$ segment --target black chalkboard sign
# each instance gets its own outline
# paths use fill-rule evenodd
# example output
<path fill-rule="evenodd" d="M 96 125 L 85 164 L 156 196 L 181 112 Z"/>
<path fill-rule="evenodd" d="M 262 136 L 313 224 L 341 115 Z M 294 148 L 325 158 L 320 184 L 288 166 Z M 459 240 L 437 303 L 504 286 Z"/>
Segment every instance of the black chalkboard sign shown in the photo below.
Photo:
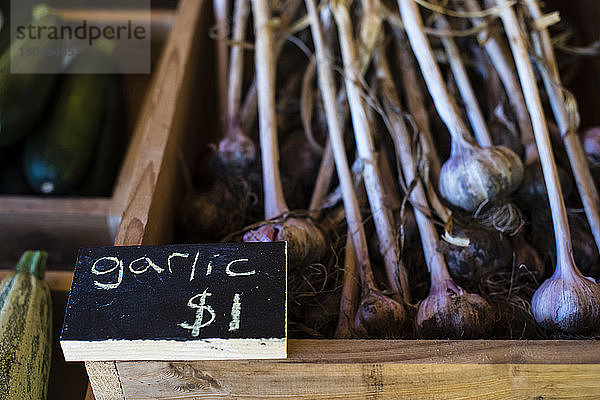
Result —
<path fill-rule="evenodd" d="M 287 296 L 286 273 L 287 262 L 286 243 L 243 243 L 85 248 L 79 250 L 74 276 L 61 335 L 61 344 L 66 361 L 139 360 L 182 360 L 264 358 L 286 358 L 286 300 Z"/>

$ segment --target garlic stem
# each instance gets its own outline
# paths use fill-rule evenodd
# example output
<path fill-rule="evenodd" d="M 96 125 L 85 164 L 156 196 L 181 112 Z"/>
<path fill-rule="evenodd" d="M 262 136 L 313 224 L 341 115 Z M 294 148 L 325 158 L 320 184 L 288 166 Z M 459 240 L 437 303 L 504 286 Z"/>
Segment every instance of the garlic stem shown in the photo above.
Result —
<path fill-rule="evenodd" d="M 419 64 L 422 73 L 432 98 L 440 116 L 447 127 L 452 137 L 452 147 L 453 151 L 462 147 L 472 147 L 475 143 L 461 117 L 456 104 L 448 92 L 439 68 L 435 60 L 433 52 L 425 34 L 423 23 L 416 4 L 413 0 L 398 0 L 401 15 L 411 46 Z"/>
<path fill-rule="evenodd" d="M 544 61 L 545 68 L 542 68 L 541 74 L 551 106 L 565 145 L 580 196 L 598 249 L 600 250 L 600 197 L 594 183 L 584 150 L 577 134 L 570 129 L 578 128 L 571 124 L 564 96 L 560 89 L 561 81 L 556 60 L 547 29 L 542 29 L 538 33 L 534 42 L 537 55 Z M 537 20 L 543 16 L 536 0 L 526 0 L 525 3 L 532 17 Z"/>
<path fill-rule="evenodd" d="M 309 210 L 314 211 L 319 210 L 328 194 L 322 191 L 328 189 L 333 171 L 334 162 L 329 140 L 328 138 L 321 163 L 317 180 L 309 208 Z M 341 131 L 344 132 L 349 112 L 348 106 L 345 102 L 346 96 L 345 88 L 341 88 L 338 92 L 336 99 L 336 103 L 338 111 L 338 116 L 341 126 Z M 362 63 L 360 67 L 360 74 L 363 75 L 366 71 L 371 61 L 373 55 L 372 50 L 365 47 L 361 47 L 360 51 Z M 324 31 L 328 31 L 330 28 L 328 19 L 324 23 Z M 323 15 L 328 15 L 323 8 L 321 14 L 323 20 Z M 326 36 L 326 44 L 328 48 L 331 46 Z"/>
<path fill-rule="evenodd" d="M 496 70 L 502 82 L 509 100 L 515 112 L 519 127 L 521 137 L 521 141 L 527 150 L 526 163 L 530 163 L 537 158 L 537 152 L 535 148 L 535 141 L 532 129 L 532 125 L 516 74 L 513 62 L 509 58 L 508 50 L 505 44 L 496 32 L 485 29 L 478 33 L 477 37 L 479 41 L 483 46 Z M 464 4 L 469 11 L 474 12 L 480 12 L 481 8 L 476 0 L 464 0 Z M 479 18 L 470 18 L 474 26 L 483 25 L 483 20 Z"/>
<path fill-rule="evenodd" d="M 333 175 L 335 166 L 333 154 L 331 146 L 330 139 L 327 140 L 323 153 L 317 177 L 311 198 L 309 207 L 309 211 L 314 212 L 315 216 L 318 216 L 320 210 L 323 206 L 324 201 L 327 196 Z"/>
<path fill-rule="evenodd" d="M 410 186 L 414 179 L 419 179 L 415 168 L 417 164 L 414 156 L 411 151 L 411 138 L 401 113 L 401 107 L 385 55 L 383 47 L 379 46 L 376 56 L 376 72 L 380 85 L 383 105 L 391 127 L 390 131 L 394 145 L 397 157 L 401 164 L 406 186 Z M 446 280 L 451 279 L 443 255 L 437 251 L 438 243 L 438 234 L 433 224 L 421 210 L 427 207 L 427 198 L 422 184 L 419 180 L 410 194 L 419 230 L 427 266 L 430 272 L 432 287 Z"/>
<path fill-rule="evenodd" d="M 405 35 L 400 29 L 394 29 L 395 42 L 398 65 L 401 72 L 402 86 L 406 94 L 408 111 L 413 117 L 420 132 L 420 142 L 423 149 L 423 154 L 428 160 L 430 166 L 431 178 L 437 183 L 440 174 L 441 164 L 434 142 L 430 127 L 429 118 L 425 105 L 425 100 L 419 84 L 419 77 L 413 62 L 412 54 Z"/>
<path fill-rule="evenodd" d="M 275 110 L 275 75 L 276 67 L 273 46 L 273 27 L 270 18 L 270 8 L 267 0 L 252 0 L 253 15 L 255 30 L 255 61 L 259 115 L 259 125 L 263 178 L 265 218 L 271 219 L 289 211 L 284 198 L 279 167 L 279 150 L 277 136 L 277 126 Z"/>
<path fill-rule="evenodd" d="M 393 290 L 398 293 L 409 303 L 410 294 L 406 270 L 401 262 L 399 247 L 395 236 L 393 219 L 390 208 L 385 204 L 383 185 L 381 175 L 377 167 L 378 164 L 371 131 L 358 85 L 357 84 L 360 80 L 358 74 L 359 69 L 357 52 L 353 37 L 351 20 L 346 0 L 334 0 L 331 4 L 333 13 L 337 24 L 344 68 L 344 78 L 357 147 L 358 153 L 364 164 L 364 180 L 374 222 L 383 255 L 387 275 Z"/>
<path fill-rule="evenodd" d="M 553 223 L 557 250 L 557 265 L 555 274 L 581 274 L 573 261 L 572 246 L 566 210 L 563 197 L 545 118 L 533 70 L 525 44 L 525 40 L 513 8 L 507 0 L 496 0 L 501 10 L 500 14 L 513 54 L 528 109 L 530 114 L 543 172 L 546 183 Z"/>
<path fill-rule="evenodd" d="M 459 50 L 456 44 L 452 38 L 448 36 L 442 36 L 441 40 L 447 55 L 448 60 L 456 83 L 465 105 L 467 115 L 471 123 L 476 140 L 482 146 L 492 146 L 493 142 L 470 81 Z M 450 29 L 450 25 L 444 16 L 440 15 L 436 17 L 436 25 L 442 29 Z"/>
<path fill-rule="evenodd" d="M 343 134 L 336 103 L 335 84 L 330 64 L 331 57 L 327 46 L 314 0 L 305 0 L 311 24 L 311 29 L 316 55 L 320 90 L 326 115 L 329 133 L 329 137 L 342 192 L 349 234 L 351 238 L 363 284 L 363 288 L 376 288 L 375 282 L 368 255 L 368 248 L 357 197 L 354 189 L 352 176 L 348 162 L 343 141 Z"/>
<path fill-rule="evenodd" d="M 227 32 L 229 8 L 229 0 L 213 0 L 214 13 L 216 24 L 217 46 L 217 66 L 219 110 L 220 120 L 223 136 L 226 137 L 227 127 L 227 122 L 225 118 L 227 114 L 227 77 L 228 63 Z"/>
<path fill-rule="evenodd" d="M 312 121 L 314 105 L 314 92 L 313 90 L 316 73 L 316 61 L 314 57 L 311 57 L 302 77 L 300 100 L 300 117 L 305 137 L 314 153 L 321 156 L 323 155 L 323 149 L 314 137 L 312 126 Z"/>
<path fill-rule="evenodd" d="M 452 229 L 452 212 L 441 202 L 432 182 L 439 180 L 440 170 L 440 160 L 433 142 L 427 112 L 424 105 L 424 99 L 423 94 L 418 84 L 418 75 L 415 68 L 412 57 L 411 52 L 404 33 L 395 28 L 394 33 L 398 64 L 402 72 L 401 77 L 407 100 L 408 110 L 413 117 L 419 130 L 419 137 L 422 148 L 422 155 L 426 160 L 428 173 L 423 177 L 431 206 L 438 216 L 444 223 L 446 232 L 451 235 Z"/>
<path fill-rule="evenodd" d="M 236 0 L 235 3 L 233 19 L 233 38 L 234 43 L 231 48 L 230 53 L 229 78 L 227 100 L 227 114 L 229 127 L 226 134 L 231 138 L 237 134 L 243 134 L 242 130 L 233 128 L 233 124 L 239 124 L 241 95 L 242 90 L 244 62 L 243 58 L 244 50 L 241 44 L 244 40 L 246 32 L 249 13 L 249 5 L 248 0 Z"/>
<path fill-rule="evenodd" d="M 468 293 L 454 283 L 450 275 L 443 255 L 437 251 L 438 243 L 438 235 L 431 221 L 421 211 L 419 206 L 414 208 L 426 261 L 430 273 L 431 283 L 429 294 L 419 305 L 416 320 L 417 333 L 423 337 L 456 338 L 476 338 L 484 336 L 490 331 L 493 319 L 491 306 L 478 295 Z M 401 108 L 385 57 L 385 51 L 381 45 L 376 60 L 376 73 L 380 82 L 381 94 L 385 111 L 390 121 L 390 129 L 396 150 L 403 169 L 407 186 L 416 178 L 415 161 L 410 149 L 411 139 L 401 114 Z M 413 204 L 426 204 L 426 197 L 421 183 L 417 181 L 416 185 L 411 193 Z"/>
<path fill-rule="evenodd" d="M 241 118 L 242 129 L 247 132 L 252 128 L 256 120 L 258 100 L 257 95 L 257 87 L 256 76 L 255 79 L 251 82 L 242 107 Z M 301 3 L 301 0 L 288 0 L 285 2 L 281 3 L 284 7 L 279 18 L 278 28 L 282 33 L 292 24 L 292 20 L 296 14 Z M 287 40 L 287 37 L 278 37 L 274 42 L 274 47 L 273 51 L 275 60 L 277 60 Z"/>
<path fill-rule="evenodd" d="M 334 336 L 336 339 L 351 338 L 352 334 L 356 311 L 360 298 L 359 278 L 356 255 L 352 241 L 350 232 L 348 232 L 345 249 L 344 266 L 344 272 L 341 297 L 340 302 L 340 308 L 337 327 Z"/>

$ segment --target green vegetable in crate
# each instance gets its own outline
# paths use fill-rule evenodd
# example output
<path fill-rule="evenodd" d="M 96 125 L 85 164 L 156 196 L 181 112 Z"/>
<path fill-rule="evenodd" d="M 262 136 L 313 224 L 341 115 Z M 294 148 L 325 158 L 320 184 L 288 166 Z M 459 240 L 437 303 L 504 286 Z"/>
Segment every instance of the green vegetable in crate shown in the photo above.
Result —
<path fill-rule="evenodd" d="M 111 81 L 108 88 L 106 98 L 106 108 L 102 123 L 99 142 L 96 147 L 93 163 L 77 193 L 85 196 L 110 196 L 114 185 L 115 179 L 118 173 L 127 145 L 127 136 L 126 132 L 123 96 L 120 77 L 117 75 L 111 75 Z"/>
<path fill-rule="evenodd" d="M 47 253 L 40 251 L 26 251 L 17 265 L 16 270 L 3 279 L 0 285 L 0 389 L 1 399 L 46 399 L 51 357 L 52 313 L 50 291 L 43 279 L 46 264 Z"/>
<path fill-rule="evenodd" d="M 26 135 L 34 128 L 46 106 L 56 81 L 56 73 L 38 73 L 40 72 L 59 71 L 62 61 L 61 56 L 40 56 L 26 55 L 23 49 L 32 48 L 55 48 L 61 46 L 61 41 L 46 38 L 32 39 L 26 37 L 15 41 L 0 57 L 0 146 L 7 146 L 13 144 Z M 37 6 L 34 10 L 34 25 L 50 27 L 58 24 L 59 20 L 58 16 L 46 6 Z M 14 70 L 29 73 L 11 73 L 11 63 Z"/>
<path fill-rule="evenodd" d="M 71 63 L 50 108 L 48 117 L 44 124 L 27 138 L 24 155 L 25 173 L 28 180 L 33 189 L 43 194 L 66 193 L 81 183 L 94 159 L 106 106 L 106 96 L 110 82 L 114 77 L 109 74 L 90 74 L 68 73 L 74 71 L 99 70 L 108 71 L 115 67 L 111 54 L 114 46 L 108 41 L 98 41 L 95 46 L 82 51 Z"/>

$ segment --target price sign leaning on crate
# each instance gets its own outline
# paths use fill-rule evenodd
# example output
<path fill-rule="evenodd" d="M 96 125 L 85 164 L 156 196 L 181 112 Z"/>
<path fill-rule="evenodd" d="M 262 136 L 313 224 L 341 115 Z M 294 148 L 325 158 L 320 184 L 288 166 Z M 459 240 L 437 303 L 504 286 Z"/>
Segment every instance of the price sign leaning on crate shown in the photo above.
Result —
<path fill-rule="evenodd" d="M 271 243 L 106 247 L 80 249 L 61 337 L 61 345 L 67 361 L 246 359 L 286 358 L 286 288 L 287 248 L 285 243 Z"/>

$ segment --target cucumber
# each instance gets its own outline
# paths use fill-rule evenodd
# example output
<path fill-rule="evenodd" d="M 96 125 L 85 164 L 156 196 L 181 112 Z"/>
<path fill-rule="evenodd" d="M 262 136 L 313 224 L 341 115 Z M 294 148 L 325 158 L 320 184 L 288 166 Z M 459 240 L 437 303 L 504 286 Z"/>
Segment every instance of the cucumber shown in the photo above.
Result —
<path fill-rule="evenodd" d="M 41 251 L 26 251 L 16 267 L 16 271 L 11 273 L 0 282 L 0 392 L 3 399 L 46 399 L 51 359 L 52 313 L 50 291 L 47 284 L 43 281 L 47 254 Z"/>
<path fill-rule="evenodd" d="M 99 142 L 96 148 L 95 155 L 92 165 L 79 190 L 79 194 L 86 196 L 110 196 L 127 146 L 128 141 L 124 109 L 123 95 L 120 77 L 117 75 L 111 75 L 111 81 L 108 88 L 106 98 L 106 108 L 103 119 Z"/>
<path fill-rule="evenodd" d="M 93 66 L 107 71 L 115 66 L 110 54 L 112 48 L 101 45 L 84 50 L 78 54 L 68 67 L 67 73 L 62 80 L 46 120 L 43 125 L 27 137 L 24 152 L 24 160 L 25 174 L 31 187 L 37 192 L 47 194 L 61 194 L 73 190 L 83 179 L 94 158 L 106 104 L 106 95 L 112 78 L 110 74 L 69 74 L 70 71 L 90 70 Z"/>
<path fill-rule="evenodd" d="M 59 71 L 63 60 L 59 55 L 45 56 L 28 56 L 21 52 L 27 48 L 52 48 L 61 47 L 61 40 L 40 39 L 34 40 L 26 38 L 17 40 L 0 56 L 0 146 L 8 146 L 16 142 L 30 132 L 37 123 L 47 104 L 57 79 L 57 73 L 37 73 L 35 72 Z M 60 20 L 56 14 L 46 7 L 36 7 L 34 23 L 38 25 L 49 26 L 56 26 Z M 19 70 L 33 71 L 24 75 L 20 73 L 11 74 L 11 58 L 15 64 L 20 65 Z"/>

